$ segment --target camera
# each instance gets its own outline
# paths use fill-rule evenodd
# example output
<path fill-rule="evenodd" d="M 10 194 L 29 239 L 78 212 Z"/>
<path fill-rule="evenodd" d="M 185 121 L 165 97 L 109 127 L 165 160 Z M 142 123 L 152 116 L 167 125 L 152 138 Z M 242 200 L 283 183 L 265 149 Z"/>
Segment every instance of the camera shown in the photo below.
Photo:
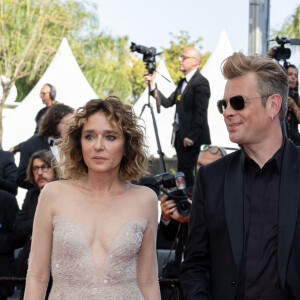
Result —
<path fill-rule="evenodd" d="M 300 45 L 300 39 L 287 39 L 287 37 L 283 36 L 280 38 L 278 35 L 275 39 L 276 43 L 280 45 L 279 47 L 275 47 L 273 48 L 274 52 L 275 52 L 274 57 L 277 61 L 283 60 L 285 62 L 289 59 L 291 55 L 291 51 L 289 48 L 285 48 L 284 45 L 288 43 L 289 43 L 292 45 Z"/>
<path fill-rule="evenodd" d="M 165 173 L 159 174 L 154 176 L 157 186 L 164 194 L 168 195 L 168 200 L 173 199 L 177 206 L 177 210 L 179 214 L 183 216 L 187 216 L 190 214 L 191 204 L 187 200 L 188 197 L 191 198 L 190 194 L 186 188 L 185 177 L 183 173 L 179 172 L 175 174 L 170 173 L 166 172 Z"/>
<path fill-rule="evenodd" d="M 150 75 L 152 75 L 156 69 L 155 57 L 156 55 L 156 48 L 152 47 L 149 48 L 141 45 L 138 45 L 132 42 L 130 48 L 132 52 L 137 52 L 143 54 L 143 60 L 146 64 L 146 68 L 148 71 Z"/>

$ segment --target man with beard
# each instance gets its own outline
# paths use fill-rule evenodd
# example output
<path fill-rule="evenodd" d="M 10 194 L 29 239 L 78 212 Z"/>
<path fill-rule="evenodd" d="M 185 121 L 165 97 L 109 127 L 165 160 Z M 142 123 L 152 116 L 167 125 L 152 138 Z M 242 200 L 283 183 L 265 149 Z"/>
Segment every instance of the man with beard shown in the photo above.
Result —
<path fill-rule="evenodd" d="M 28 260 L 31 243 L 31 237 L 34 217 L 39 195 L 44 186 L 49 182 L 57 180 L 57 173 L 55 168 L 53 168 L 51 164 L 55 161 L 52 151 L 42 150 L 34 153 L 30 158 L 27 170 L 27 179 L 35 185 L 35 188 L 29 190 L 27 193 L 20 212 L 17 215 L 14 227 L 15 234 L 18 240 L 24 244 L 23 248 L 19 254 L 17 266 L 17 275 L 21 277 L 25 277 L 27 272 Z M 24 289 L 24 285 L 21 288 L 21 299 L 23 299 Z"/>

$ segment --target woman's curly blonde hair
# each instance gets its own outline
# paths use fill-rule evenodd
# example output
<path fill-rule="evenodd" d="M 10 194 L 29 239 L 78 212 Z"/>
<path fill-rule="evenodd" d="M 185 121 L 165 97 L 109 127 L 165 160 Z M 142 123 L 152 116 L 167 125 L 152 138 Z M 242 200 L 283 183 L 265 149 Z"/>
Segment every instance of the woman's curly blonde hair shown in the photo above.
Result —
<path fill-rule="evenodd" d="M 80 178 L 84 176 L 88 173 L 88 168 L 84 161 L 81 146 L 81 140 L 82 130 L 84 125 L 92 115 L 100 111 L 104 113 L 108 120 L 122 132 L 125 138 L 125 150 L 123 158 L 120 165 L 119 175 L 122 180 L 135 180 L 146 174 L 148 162 L 147 155 L 147 148 L 144 142 L 144 137 L 142 127 L 137 124 L 137 119 L 132 107 L 121 102 L 119 98 L 111 96 L 104 100 L 100 99 L 94 99 L 87 102 L 85 106 L 78 108 L 75 112 L 62 136 L 59 144 L 60 154 L 60 162 L 58 170 L 60 170 L 60 177 L 65 178 Z"/>

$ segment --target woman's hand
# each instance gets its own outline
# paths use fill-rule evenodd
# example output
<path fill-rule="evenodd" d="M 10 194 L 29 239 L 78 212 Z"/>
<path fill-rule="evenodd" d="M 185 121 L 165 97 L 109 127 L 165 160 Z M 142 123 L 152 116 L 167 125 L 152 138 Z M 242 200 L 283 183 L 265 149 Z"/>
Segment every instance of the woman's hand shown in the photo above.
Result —
<path fill-rule="evenodd" d="M 288 104 L 287 102 L 288 108 L 293 108 L 296 104 L 292 97 L 288 97 Z"/>

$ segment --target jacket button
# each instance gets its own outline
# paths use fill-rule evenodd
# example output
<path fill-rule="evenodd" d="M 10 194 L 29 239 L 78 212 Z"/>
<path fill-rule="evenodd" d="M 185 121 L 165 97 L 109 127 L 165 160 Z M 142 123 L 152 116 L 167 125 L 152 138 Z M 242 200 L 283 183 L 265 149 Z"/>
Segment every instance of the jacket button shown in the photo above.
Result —
<path fill-rule="evenodd" d="M 232 285 L 235 285 L 236 283 L 236 281 L 234 279 L 232 282 Z"/>

